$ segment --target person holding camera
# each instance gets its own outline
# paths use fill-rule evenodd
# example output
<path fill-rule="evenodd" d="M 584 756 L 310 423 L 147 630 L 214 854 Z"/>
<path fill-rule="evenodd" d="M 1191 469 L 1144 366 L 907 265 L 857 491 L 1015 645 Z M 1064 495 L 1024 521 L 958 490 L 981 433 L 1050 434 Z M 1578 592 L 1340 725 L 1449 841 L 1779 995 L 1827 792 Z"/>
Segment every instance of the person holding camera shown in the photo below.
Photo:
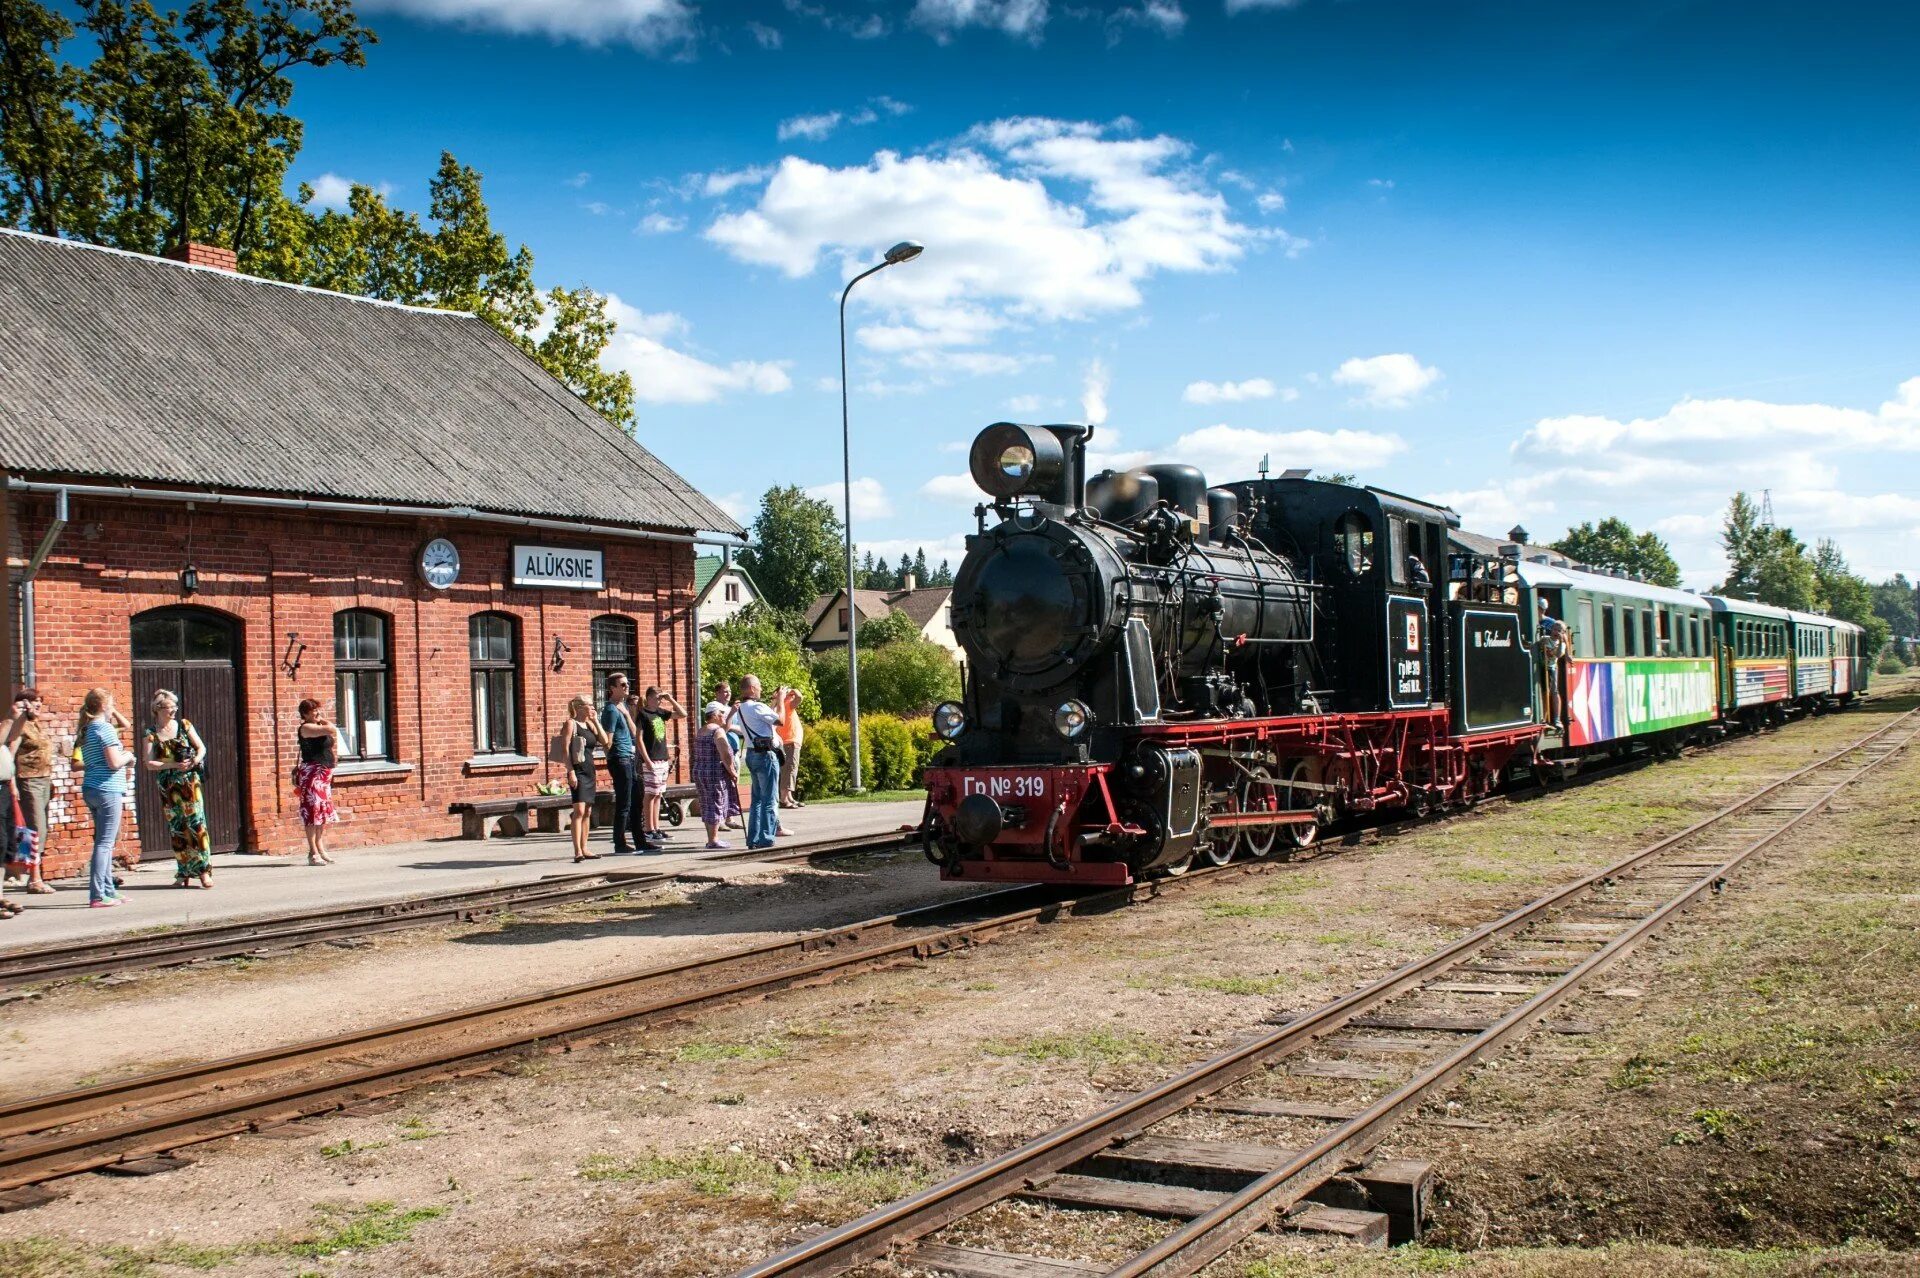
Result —
<path fill-rule="evenodd" d="M 742 697 L 732 710 L 730 721 L 738 725 L 747 742 L 747 763 L 751 781 L 746 844 L 748 848 L 762 849 L 774 847 L 780 827 L 777 804 L 781 769 L 781 745 L 778 713 L 760 700 L 761 684 L 757 677 L 749 675 L 741 682 Z"/>

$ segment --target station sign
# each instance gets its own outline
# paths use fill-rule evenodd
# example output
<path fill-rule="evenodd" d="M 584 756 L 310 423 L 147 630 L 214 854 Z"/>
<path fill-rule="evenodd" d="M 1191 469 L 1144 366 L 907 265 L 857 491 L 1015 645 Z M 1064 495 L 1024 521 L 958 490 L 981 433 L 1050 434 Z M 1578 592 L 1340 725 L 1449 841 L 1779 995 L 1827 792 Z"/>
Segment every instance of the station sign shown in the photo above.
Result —
<path fill-rule="evenodd" d="M 512 546 L 511 583 L 515 587 L 598 590 L 606 588 L 604 551 L 596 548 L 563 547 L 517 543 Z"/>

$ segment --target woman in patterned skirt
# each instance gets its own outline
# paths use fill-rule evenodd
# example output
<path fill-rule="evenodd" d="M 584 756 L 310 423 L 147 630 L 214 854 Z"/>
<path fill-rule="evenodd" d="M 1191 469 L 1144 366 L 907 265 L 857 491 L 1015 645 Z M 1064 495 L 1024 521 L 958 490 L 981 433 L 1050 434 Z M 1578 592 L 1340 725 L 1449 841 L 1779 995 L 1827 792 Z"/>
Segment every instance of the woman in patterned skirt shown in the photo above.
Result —
<path fill-rule="evenodd" d="M 175 887 L 187 888 L 195 877 L 203 888 L 211 889 L 210 838 L 205 818 L 201 767 L 207 751 L 192 724 L 178 715 L 178 697 L 163 688 L 155 693 L 150 705 L 152 724 L 146 731 L 144 741 L 144 767 L 156 773 L 176 864 Z"/>
<path fill-rule="evenodd" d="M 298 794 L 310 865 L 333 864 L 324 847 L 325 828 L 338 820 L 331 790 L 333 770 L 337 763 L 336 732 L 334 725 L 321 714 L 322 702 L 308 697 L 299 703 L 301 722 L 296 732 L 301 761 L 293 769 L 292 780 Z"/>
<path fill-rule="evenodd" d="M 727 707 L 716 700 L 705 707 L 703 725 L 695 731 L 691 747 L 691 774 L 698 798 L 701 816 L 708 833 L 707 848 L 719 850 L 730 846 L 718 838 L 729 811 L 738 809 L 738 780 L 734 752 L 724 727 Z"/>

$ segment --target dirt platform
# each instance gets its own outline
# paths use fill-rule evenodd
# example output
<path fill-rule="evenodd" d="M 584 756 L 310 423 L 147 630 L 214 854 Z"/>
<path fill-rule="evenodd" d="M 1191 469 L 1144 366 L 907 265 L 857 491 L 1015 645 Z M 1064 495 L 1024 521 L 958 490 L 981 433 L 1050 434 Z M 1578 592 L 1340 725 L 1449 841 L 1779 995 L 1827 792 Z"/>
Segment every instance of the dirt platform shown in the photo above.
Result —
<path fill-rule="evenodd" d="M 43 1276 L 107 1273 L 718 1274 L 1166 1074 L 1279 1017 L 1349 989 L 1567 878 L 1675 829 L 1878 724 L 1884 711 L 1819 719 L 1679 761 L 1116 914 L 1076 921 L 931 964 L 784 995 L 495 1077 L 423 1091 L 389 1114 L 320 1123 L 291 1139 L 224 1142 L 178 1173 L 135 1182 L 83 1177 L 61 1203 L 0 1218 L 0 1271 Z M 1219 1272 L 1631 1274 L 1810 1271 L 1807 1255 L 1706 1251 L 1695 1244 L 1830 1246 L 1843 1238 L 1811 1227 L 1819 1204 L 1806 1201 L 1792 1230 L 1743 1234 L 1717 1225 L 1683 1233 L 1681 1210 L 1710 1211 L 1700 1186 L 1761 1161 L 1754 1128 L 1693 1118 L 1696 1109 L 1760 1114 L 1754 1098 L 1715 1105 L 1747 1048 L 1710 1037 L 1700 1052 L 1681 1052 L 1665 1029 L 1639 1044 L 1635 1027 L 1664 1007 L 1676 1025 L 1723 1002 L 1730 984 L 1825 968 L 1804 945 L 1740 947 L 1729 970 L 1719 924 L 1763 903 L 1814 928 L 1792 878 L 1796 858 L 1841 845 L 1843 819 L 1886 832 L 1893 786 L 1920 787 L 1920 759 L 1907 758 L 1751 878 L 1729 904 L 1710 907 L 1609 984 L 1643 991 L 1579 1013 L 1606 1021 L 1606 1034 L 1575 1046 L 1540 1041 L 1486 1069 L 1454 1099 L 1491 1131 L 1408 1125 L 1393 1149 L 1436 1157 L 1448 1178 L 1440 1225 L 1451 1245 L 1515 1244 L 1473 1257 L 1434 1249 L 1387 1258 L 1304 1254 L 1298 1244 L 1262 1240 Z M 1887 914 L 1889 931 L 1861 940 L 1860 958 L 1890 942 L 1862 971 L 1846 1023 L 1905 1024 L 1913 954 L 1896 942 L 1916 888 L 1847 854 L 1816 877 Z M 1873 1097 L 1896 1102 L 1885 1121 L 1861 1107 L 1819 1172 L 1849 1184 L 1859 1141 L 1902 1136 L 1904 1077 Z M 1848 1076 L 1914 1059 L 1911 1042 L 1821 1036 Z M 1820 995 L 1797 977 L 1739 998 L 1805 1024 Z M 1656 1214 L 1658 1159 L 1696 1159 L 1686 1186 L 1669 1185 L 1669 1234 Z M 1912 1272 L 1911 1258 L 1867 1244 L 1841 1254 L 1859 1272 Z M 1895 1199 L 1877 1230 L 1847 1218 L 1854 1237 L 1898 1245 L 1911 1201 Z M 1082 1237 L 1055 1240 L 1061 1254 L 1102 1255 L 1101 1218 L 1089 1217 Z M 1608 1085 L 1636 1051 L 1658 1064 L 1645 1087 Z M 1635 1127 L 1605 1133 L 1599 1108 L 1625 1100 L 1643 1114 Z M 1635 1193 L 1647 1204 L 1601 1230 L 1566 1223 L 1605 1218 Z M 1792 1167 L 1809 1152 L 1773 1134 L 1774 1160 Z M 1790 1094 L 1807 1080 L 1797 1075 L 1751 1084 Z M 1520 1226 L 1499 1235 L 1474 1223 L 1497 1217 Z M 1577 1248 L 1608 1238 L 1636 1240 L 1603 1251 Z M 1559 1178 L 1551 1191 L 1532 1178 L 1546 1166 Z M 1729 1030 L 1759 1021 L 1728 1009 Z"/>

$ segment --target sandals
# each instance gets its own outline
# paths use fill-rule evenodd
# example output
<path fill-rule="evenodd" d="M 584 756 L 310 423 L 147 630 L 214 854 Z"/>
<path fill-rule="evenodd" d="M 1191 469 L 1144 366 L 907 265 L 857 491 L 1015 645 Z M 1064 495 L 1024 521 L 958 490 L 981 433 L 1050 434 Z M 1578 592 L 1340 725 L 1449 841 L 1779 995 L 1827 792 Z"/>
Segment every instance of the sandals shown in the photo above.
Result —
<path fill-rule="evenodd" d="M 58 890 L 52 885 L 47 883 L 43 880 L 36 880 L 27 886 L 26 891 L 30 894 L 53 894 Z"/>
<path fill-rule="evenodd" d="M 18 903 L 8 900 L 0 899 L 0 918 L 11 918 L 24 913 L 24 909 Z"/>

